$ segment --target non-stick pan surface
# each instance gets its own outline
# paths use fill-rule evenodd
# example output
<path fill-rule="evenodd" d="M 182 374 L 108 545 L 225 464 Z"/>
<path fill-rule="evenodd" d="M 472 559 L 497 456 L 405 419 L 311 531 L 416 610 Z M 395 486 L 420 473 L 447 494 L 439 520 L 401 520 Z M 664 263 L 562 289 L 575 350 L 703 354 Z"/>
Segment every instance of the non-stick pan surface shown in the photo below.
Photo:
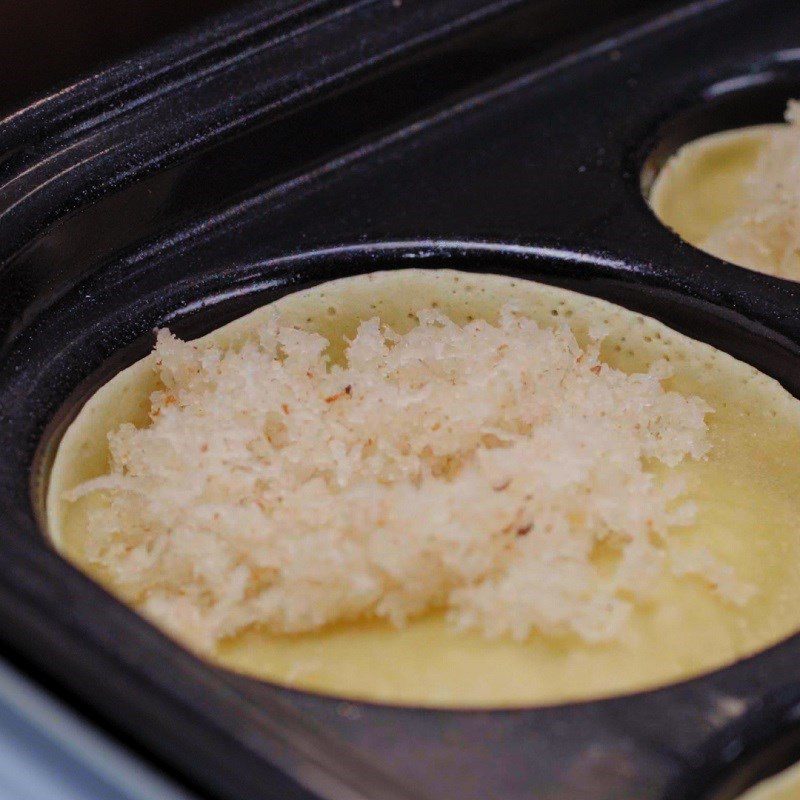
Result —
<path fill-rule="evenodd" d="M 286 292 L 341 275 L 411 265 L 519 274 L 581 291 L 642 311 L 753 364 L 800 396 L 800 285 L 726 265 L 684 244 L 655 220 L 642 197 L 642 185 L 680 144 L 700 134 L 736 125 L 778 120 L 786 99 L 800 92 L 800 6 L 792 0 L 718 0 L 683 4 L 425 0 L 293 3 L 274 1 L 240 11 L 205 29 L 52 95 L 0 123 L 0 640 L 5 651 L 133 745 L 211 797 L 412 800 L 684 800 L 726 797 L 800 754 L 800 636 L 717 672 L 658 690 L 594 702 L 493 712 L 419 710 L 347 702 L 279 688 L 212 668 L 189 655 L 62 560 L 41 534 L 41 505 L 47 466 L 59 434 L 94 387 L 150 348 L 154 326 L 166 324 L 185 336 L 199 334 Z"/>

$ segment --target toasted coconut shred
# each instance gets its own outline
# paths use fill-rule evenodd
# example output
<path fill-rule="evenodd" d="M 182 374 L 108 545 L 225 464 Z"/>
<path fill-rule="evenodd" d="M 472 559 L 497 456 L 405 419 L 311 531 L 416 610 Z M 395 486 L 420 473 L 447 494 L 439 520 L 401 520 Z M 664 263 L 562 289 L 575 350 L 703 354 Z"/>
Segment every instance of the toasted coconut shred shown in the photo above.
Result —
<path fill-rule="evenodd" d="M 97 491 L 106 497 L 90 515 L 87 552 L 130 602 L 198 648 L 213 648 L 218 641 L 254 625 L 278 634 L 311 631 L 339 621 L 384 617 L 399 626 L 431 609 L 445 609 L 457 629 L 476 628 L 488 636 L 575 635 L 590 643 L 614 639 L 663 574 L 701 575 L 732 603 L 748 597 L 729 569 L 705 552 L 672 560 L 669 542 L 696 516 L 680 479 L 668 470 L 686 459 L 701 459 L 708 450 L 705 401 L 664 389 L 667 362 L 656 363 L 647 374 L 627 374 L 598 360 L 603 331 L 593 331 L 584 350 L 568 327 L 543 328 L 506 305 L 496 326 L 480 320 L 461 326 L 433 309 L 417 312 L 419 324 L 402 336 L 374 319 L 361 323 L 340 364 L 328 363 L 326 338 L 269 319 L 249 342 L 236 349 L 182 342 L 165 330 L 157 334 L 156 365 L 164 388 L 151 396 L 151 426 L 124 424 L 110 435 L 110 472 L 66 494 L 69 501 Z"/>
<path fill-rule="evenodd" d="M 743 201 L 739 211 L 713 229 L 700 247 L 721 258 L 748 265 L 769 273 L 796 279 L 800 272 L 800 101 L 789 101 L 785 116 L 787 126 L 778 126 L 771 132 L 752 172 L 745 181 Z"/>

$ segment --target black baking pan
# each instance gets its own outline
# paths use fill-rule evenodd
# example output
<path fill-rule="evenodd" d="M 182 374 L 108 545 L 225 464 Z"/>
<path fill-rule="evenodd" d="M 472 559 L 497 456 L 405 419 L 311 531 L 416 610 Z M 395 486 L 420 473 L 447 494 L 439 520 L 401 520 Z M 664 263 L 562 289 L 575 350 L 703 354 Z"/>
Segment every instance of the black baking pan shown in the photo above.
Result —
<path fill-rule="evenodd" d="M 153 327 L 166 324 L 183 335 L 199 334 L 291 290 L 347 274 L 412 265 L 499 272 L 529 277 L 610 299 L 747 360 L 800 397 L 800 285 L 726 265 L 684 244 L 652 216 L 641 194 L 656 170 L 678 146 L 697 135 L 739 124 L 778 121 L 787 98 L 800 93 L 800 5 L 794 0 L 706 0 L 692 3 L 487 0 L 275 0 L 222 17 L 215 24 L 50 95 L 0 123 L 0 640 L 6 653 L 130 744 L 207 796 L 240 800 L 306 798 L 384 800 L 723 800 L 800 756 L 800 636 L 734 665 L 677 685 L 607 700 L 504 711 L 436 711 L 348 702 L 280 688 L 208 666 L 191 656 L 62 560 L 46 542 L 40 523 L 48 460 L 63 428 L 97 384 L 150 348 Z"/>

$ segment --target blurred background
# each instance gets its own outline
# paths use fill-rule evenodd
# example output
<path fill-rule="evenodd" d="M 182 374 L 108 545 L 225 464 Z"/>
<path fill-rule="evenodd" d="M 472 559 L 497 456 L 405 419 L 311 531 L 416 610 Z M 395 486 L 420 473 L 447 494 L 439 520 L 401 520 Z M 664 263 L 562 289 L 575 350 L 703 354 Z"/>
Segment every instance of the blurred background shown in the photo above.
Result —
<path fill-rule="evenodd" d="M 63 85 L 171 34 L 179 32 L 213 14 L 240 4 L 232 0 L 0 0 L 0 117 L 50 90 Z"/>

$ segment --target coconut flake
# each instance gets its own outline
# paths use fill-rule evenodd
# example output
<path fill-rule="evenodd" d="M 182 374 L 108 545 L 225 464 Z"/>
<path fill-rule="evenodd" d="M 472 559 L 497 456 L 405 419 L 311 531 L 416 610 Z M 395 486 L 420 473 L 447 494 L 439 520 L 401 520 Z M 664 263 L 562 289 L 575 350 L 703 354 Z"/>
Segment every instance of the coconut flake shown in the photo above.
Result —
<path fill-rule="evenodd" d="M 110 472 L 66 494 L 68 501 L 101 490 L 106 500 L 89 515 L 87 551 L 125 598 L 192 645 L 204 649 L 253 625 L 278 633 L 310 631 L 335 622 L 379 617 L 398 625 L 431 609 L 445 609 L 456 628 L 478 628 L 488 636 L 573 635 L 591 643 L 612 640 L 665 571 L 666 542 L 695 516 L 678 477 L 659 478 L 647 466 L 702 458 L 708 450 L 705 401 L 665 390 L 660 381 L 670 373 L 659 364 L 648 374 L 627 374 L 599 361 L 599 338 L 583 350 L 568 327 L 544 328 L 507 306 L 494 326 L 481 319 L 461 326 L 434 309 L 419 311 L 419 324 L 402 336 L 372 319 L 361 324 L 340 365 L 328 364 L 325 338 L 269 320 L 239 349 L 181 342 L 167 331 L 160 331 L 154 353 L 163 388 L 151 396 L 151 425 L 142 429 L 126 424 L 110 434 Z M 734 597 L 736 580 L 710 558 L 680 572 L 701 572 Z M 597 547 L 606 552 L 606 564 L 598 563 Z"/>

